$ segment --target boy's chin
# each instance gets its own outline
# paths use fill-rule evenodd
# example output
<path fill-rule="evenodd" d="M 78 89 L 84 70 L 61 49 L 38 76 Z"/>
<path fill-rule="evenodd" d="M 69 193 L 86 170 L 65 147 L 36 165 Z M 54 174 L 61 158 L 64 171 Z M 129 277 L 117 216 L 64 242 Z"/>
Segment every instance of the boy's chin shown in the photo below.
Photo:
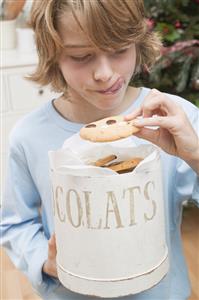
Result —
<path fill-rule="evenodd" d="M 107 112 L 105 111 L 110 111 L 118 109 L 118 107 L 122 104 L 123 100 L 122 102 L 122 97 L 117 97 L 110 99 L 108 99 L 104 97 L 105 98 L 99 101 L 95 104 L 96 108 L 100 109 L 101 110 Z"/>
<path fill-rule="evenodd" d="M 97 110 L 99 110 L 105 113 L 105 115 L 110 115 L 111 113 L 111 115 L 115 113 L 113 112 L 117 110 L 119 105 L 118 104 L 116 105 L 97 105 L 95 106 Z"/>

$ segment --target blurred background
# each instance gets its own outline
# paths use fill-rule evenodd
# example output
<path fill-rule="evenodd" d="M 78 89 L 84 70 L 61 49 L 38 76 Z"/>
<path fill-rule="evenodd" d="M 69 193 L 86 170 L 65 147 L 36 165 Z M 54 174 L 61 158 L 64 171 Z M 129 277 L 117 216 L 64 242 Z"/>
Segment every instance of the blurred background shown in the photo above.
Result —
<path fill-rule="evenodd" d="M 138 83 L 146 86 L 153 87 L 163 91 L 181 96 L 199 106 L 199 23 L 199 0 L 144 0 L 148 18 L 148 25 L 151 30 L 158 31 L 161 35 L 164 47 L 160 58 L 150 74 L 147 70 L 137 79 Z"/>
<path fill-rule="evenodd" d="M 152 70 L 143 70 L 142 74 L 136 77 L 132 84 L 139 86 L 146 86 L 156 88 L 162 91 L 182 96 L 199 107 L 199 0 L 144 0 L 147 13 L 147 21 L 149 29 L 158 31 L 161 35 L 164 46 L 162 50 L 161 56 Z M 1 147 L 0 151 L 1 167 L 1 190 L 4 183 L 6 171 L 6 159 L 8 140 L 8 136 L 12 128 L 15 124 L 23 115 L 32 110 L 43 102 L 48 101 L 58 95 L 48 87 L 40 87 L 33 83 L 26 80 L 25 76 L 29 74 L 35 69 L 38 60 L 34 42 L 34 34 L 28 25 L 29 14 L 33 0 L 0 0 L 0 41 L 1 63 L 0 67 L 1 71 L 1 105 L 0 109 L 2 129 L 1 132 Z M 192 203 L 192 199 L 186 199 L 189 200 L 184 207 L 182 227 L 182 232 L 183 244 L 190 275 L 192 287 L 192 295 L 190 300 L 195 300 L 199 299 L 199 227 L 199 209 Z M 1 264 L 0 271 L 1 278 L 0 283 L 0 300 L 36 300 L 40 299 L 34 292 L 24 275 L 17 270 L 15 268 L 3 250 L 2 248 L 0 251 L 0 260 Z"/>

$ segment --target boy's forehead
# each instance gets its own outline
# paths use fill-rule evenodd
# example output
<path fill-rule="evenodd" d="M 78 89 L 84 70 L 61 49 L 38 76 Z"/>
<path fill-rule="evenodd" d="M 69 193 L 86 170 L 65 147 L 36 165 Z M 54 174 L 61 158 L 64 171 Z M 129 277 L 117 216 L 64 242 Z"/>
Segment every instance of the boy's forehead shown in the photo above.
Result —
<path fill-rule="evenodd" d="M 70 15 L 69 13 L 62 17 L 58 26 L 58 31 L 63 42 L 63 43 L 66 47 L 73 46 L 74 48 L 78 45 L 86 48 L 91 47 L 91 44 L 86 35 L 82 30 L 79 25 L 71 14 Z"/>
<path fill-rule="evenodd" d="M 67 30 L 65 29 L 72 31 L 77 31 L 79 30 L 79 26 L 77 22 L 71 12 L 66 12 L 60 17 L 58 27 L 62 27 L 63 30 Z"/>

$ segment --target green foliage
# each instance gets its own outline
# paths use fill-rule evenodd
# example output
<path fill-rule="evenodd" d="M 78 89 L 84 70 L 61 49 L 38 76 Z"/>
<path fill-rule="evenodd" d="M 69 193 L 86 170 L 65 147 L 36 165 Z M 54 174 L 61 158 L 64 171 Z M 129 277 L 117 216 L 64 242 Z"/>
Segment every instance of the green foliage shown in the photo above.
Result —
<path fill-rule="evenodd" d="M 177 41 L 175 40 L 179 40 L 181 36 L 179 31 L 177 31 L 175 27 L 173 26 L 175 25 L 168 24 L 164 22 L 158 22 L 155 28 L 156 30 L 156 31 L 164 33 L 164 38 L 165 42 L 172 42 L 170 43 Z"/>
<path fill-rule="evenodd" d="M 162 37 L 164 47 L 161 58 L 157 62 L 153 69 L 150 73 L 145 72 L 133 80 L 138 84 L 156 88 L 169 93 L 177 94 L 185 98 L 199 106 L 199 23 L 199 0 L 145 0 L 145 5 L 150 25 L 150 28 L 160 33 Z"/>

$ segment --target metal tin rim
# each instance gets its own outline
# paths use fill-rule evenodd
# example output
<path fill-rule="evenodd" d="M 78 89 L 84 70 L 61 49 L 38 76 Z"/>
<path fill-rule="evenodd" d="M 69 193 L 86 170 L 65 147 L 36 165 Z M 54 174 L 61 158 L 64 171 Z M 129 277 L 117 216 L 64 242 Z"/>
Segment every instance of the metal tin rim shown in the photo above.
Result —
<path fill-rule="evenodd" d="M 140 274 L 137 274 L 132 276 L 114 279 L 110 279 L 92 278 L 81 276 L 80 276 L 69 271 L 64 268 L 57 262 L 57 267 L 61 270 L 69 275 L 70 275 L 77 278 L 89 281 L 104 282 L 111 282 L 124 281 L 129 280 L 140 277 L 144 276 L 151 273 L 156 269 L 168 259 L 168 250 L 167 248 L 165 254 L 163 258 L 156 266 L 145 272 Z"/>

